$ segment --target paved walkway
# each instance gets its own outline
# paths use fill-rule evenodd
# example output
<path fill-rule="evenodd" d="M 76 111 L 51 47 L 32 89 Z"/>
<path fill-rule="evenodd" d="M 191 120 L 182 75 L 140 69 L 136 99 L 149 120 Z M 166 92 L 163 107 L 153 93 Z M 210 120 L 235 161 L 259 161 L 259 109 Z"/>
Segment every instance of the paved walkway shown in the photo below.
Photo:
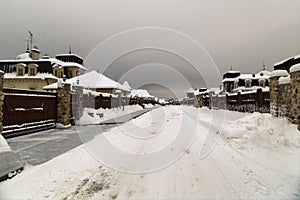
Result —
<path fill-rule="evenodd" d="M 54 129 L 35 133 L 12 138 L 6 139 L 12 150 L 11 152 L 0 153 L 0 181 L 4 180 L 14 175 L 16 171 L 21 170 L 26 164 L 35 165 L 41 164 L 80 145 L 93 139 L 96 135 L 106 131 L 111 128 L 121 123 L 124 123 L 145 113 L 150 111 L 152 109 L 145 109 L 131 113 L 109 120 L 104 121 L 98 125 L 84 126 L 76 126 L 69 129 L 64 130 Z"/>

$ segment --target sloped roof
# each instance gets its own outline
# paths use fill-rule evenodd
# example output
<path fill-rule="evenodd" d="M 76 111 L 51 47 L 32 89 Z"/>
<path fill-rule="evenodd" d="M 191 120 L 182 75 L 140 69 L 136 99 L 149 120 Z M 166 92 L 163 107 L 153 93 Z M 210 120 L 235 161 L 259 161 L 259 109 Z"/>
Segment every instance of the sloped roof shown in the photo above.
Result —
<path fill-rule="evenodd" d="M 130 94 L 130 97 L 138 97 L 149 98 L 153 98 L 154 96 L 149 94 L 149 92 L 147 90 L 143 89 L 135 89 L 137 90 L 132 90 Z"/>
<path fill-rule="evenodd" d="M 85 88 L 90 89 L 105 89 L 103 88 L 117 89 L 128 92 L 130 91 L 125 87 L 123 86 L 119 83 L 109 78 L 102 74 L 95 71 L 91 71 L 82 75 L 74 77 L 70 79 L 66 80 L 66 84 L 67 83 L 74 85 L 79 85 Z M 44 87 L 44 89 L 57 89 L 57 84 L 55 83 Z"/>

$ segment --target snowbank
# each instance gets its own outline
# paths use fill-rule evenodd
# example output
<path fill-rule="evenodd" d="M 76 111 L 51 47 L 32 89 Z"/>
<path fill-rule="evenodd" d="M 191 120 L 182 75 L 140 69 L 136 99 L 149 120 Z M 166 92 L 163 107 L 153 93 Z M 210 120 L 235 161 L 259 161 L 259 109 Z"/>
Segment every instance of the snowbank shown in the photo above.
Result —
<path fill-rule="evenodd" d="M 11 150 L 7 142 L 4 137 L 0 134 L 0 153 L 4 152 L 11 151 Z"/>
<path fill-rule="evenodd" d="M 300 71 L 300 64 L 295 64 L 297 65 L 293 65 L 290 69 L 290 72 L 293 72 Z"/>
<path fill-rule="evenodd" d="M 285 147 L 300 147 L 300 135 L 296 125 L 291 124 L 287 119 L 281 118 L 275 118 L 268 114 L 253 113 L 245 116 L 240 119 L 229 122 L 224 126 L 224 134 L 225 138 L 231 142 L 231 143 L 240 147 L 250 148 L 255 146 L 260 147 L 265 147 L 273 149 L 281 149 Z"/>
<path fill-rule="evenodd" d="M 97 124 L 101 122 L 106 120 L 115 118 L 120 116 L 123 115 L 143 109 L 140 105 L 129 105 L 124 107 L 124 111 L 122 106 L 121 108 L 105 109 L 101 108 L 96 110 L 97 109 L 89 108 L 84 108 L 83 115 L 76 123 L 78 125 L 84 125 Z"/>

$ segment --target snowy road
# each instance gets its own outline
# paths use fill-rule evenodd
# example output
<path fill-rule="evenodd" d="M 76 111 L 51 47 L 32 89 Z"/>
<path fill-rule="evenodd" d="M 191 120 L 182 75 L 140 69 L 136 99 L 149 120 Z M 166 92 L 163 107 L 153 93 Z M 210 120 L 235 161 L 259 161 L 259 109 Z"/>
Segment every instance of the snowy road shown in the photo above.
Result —
<path fill-rule="evenodd" d="M 156 109 L 130 122 L 114 128 L 103 134 L 98 135 L 95 139 L 41 165 L 32 167 L 28 166 L 24 172 L 12 179 L 0 184 L 0 199 L 114 199 L 300 199 L 300 135 L 295 126 L 290 124 L 285 119 L 275 119 L 268 115 L 231 112 L 226 113 L 225 123 L 217 143 L 209 154 L 205 157 L 201 157 L 201 149 L 210 148 L 218 136 L 215 130 L 216 124 L 220 122 L 214 116 L 222 116 L 222 111 L 212 111 L 205 109 L 197 109 L 192 107 L 170 106 Z M 105 138 L 114 147 L 127 153 L 118 155 L 103 148 Z M 130 155 L 144 156 L 145 160 L 135 160 Z M 183 132 L 186 136 L 178 143 L 174 142 Z M 154 157 L 146 157 L 156 153 L 162 156 L 160 161 Z M 172 160 L 178 155 L 179 159 L 171 163 L 167 162 Z M 149 173 L 144 172 L 152 169 L 156 171 Z M 100 163 L 104 163 L 114 168 L 107 167 Z M 171 151 L 165 155 L 164 149 Z M 123 171 L 135 172 L 137 173 L 128 173 Z M 128 161 L 125 155 L 129 155 Z M 189 141 L 193 143 L 189 146 Z"/>

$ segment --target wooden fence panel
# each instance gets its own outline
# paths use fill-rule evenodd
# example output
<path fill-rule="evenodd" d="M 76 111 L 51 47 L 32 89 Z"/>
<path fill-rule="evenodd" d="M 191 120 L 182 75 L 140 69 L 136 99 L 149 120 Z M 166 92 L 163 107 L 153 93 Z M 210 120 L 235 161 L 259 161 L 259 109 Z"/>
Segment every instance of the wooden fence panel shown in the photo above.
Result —
<path fill-rule="evenodd" d="M 28 90 L 8 89 L 4 89 L 3 121 L 3 134 L 4 136 L 20 134 L 25 133 L 36 132 L 34 131 L 55 127 L 55 124 L 57 116 L 57 97 L 56 93 L 48 92 L 44 92 Z"/>

